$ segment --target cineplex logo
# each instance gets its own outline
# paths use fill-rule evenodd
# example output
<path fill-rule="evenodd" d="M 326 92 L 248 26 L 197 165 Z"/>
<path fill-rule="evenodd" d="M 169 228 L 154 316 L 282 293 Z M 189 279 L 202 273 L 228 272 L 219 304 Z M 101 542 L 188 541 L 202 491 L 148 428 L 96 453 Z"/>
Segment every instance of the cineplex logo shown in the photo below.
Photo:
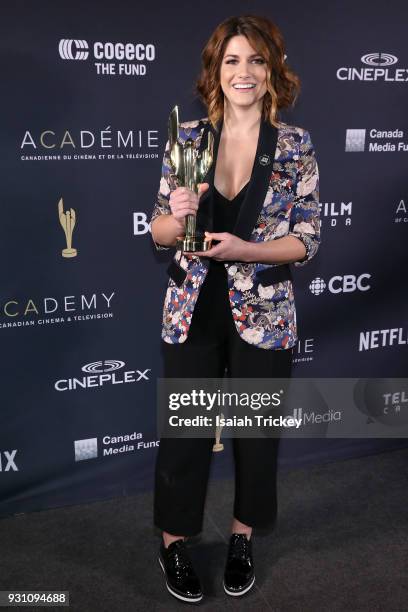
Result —
<path fill-rule="evenodd" d="M 364 152 L 367 147 L 368 152 L 408 152 L 408 143 L 401 140 L 404 136 L 404 132 L 399 129 L 381 131 L 374 128 L 369 130 L 365 129 L 346 129 L 345 152 Z"/>
<path fill-rule="evenodd" d="M 62 379 L 55 382 L 54 387 L 57 391 L 71 391 L 79 389 L 89 389 L 106 385 L 117 385 L 140 382 L 141 381 L 149 381 L 149 377 L 147 373 L 152 371 L 150 368 L 143 370 L 132 370 L 120 372 L 116 372 L 125 367 L 125 362 L 118 360 L 106 360 L 90 363 L 85 365 L 80 369 L 88 375 L 77 378 L 72 378 Z"/>
<path fill-rule="evenodd" d="M 131 434 L 117 435 L 113 436 L 109 435 L 102 436 L 102 456 L 108 456 L 119 455 L 124 453 L 133 452 L 136 450 L 143 450 L 157 447 L 160 441 L 143 441 L 143 435 L 139 432 L 132 432 Z M 93 459 L 98 457 L 98 438 L 91 438 L 74 441 L 75 462 L 79 461 Z"/>
<path fill-rule="evenodd" d="M 15 461 L 15 457 L 17 453 L 17 449 L 10 451 L 0 451 L 0 472 L 19 471 Z"/>
<path fill-rule="evenodd" d="M 94 64 L 97 75 L 141 76 L 145 75 L 147 62 L 153 62 L 156 57 L 156 52 L 155 45 L 148 43 L 148 44 L 128 42 L 129 43 L 117 42 L 102 42 L 98 41 L 90 44 L 85 40 L 81 39 L 61 39 L 58 45 L 59 57 L 64 60 L 88 60 L 90 56 L 95 60 Z"/>
<path fill-rule="evenodd" d="M 389 68 L 398 63 L 398 58 L 394 55 L 387 53 L 377 52 L 379 53 L 369 53 L 362 56 L 361 59 L 363 66 L 357 67 L 342 67 L 337 70 L 336 75 L 338 80 L 345 81 L 383 81 L 388 83 L 393 82 L 408 82 L 408 68 Z"/>
<path fill-rule="evenodd" d="M 365 273 L 358 276 L 350 274 L 341 276 L 339 275 L 334 276 L 326 283 L 322 278 L 317 277 L 309 284 L 309 288 L 312 294 L 319 295 L 323 293 L 327 288 L 329 292 L 334 294 L 343 293 L 349 293 L 357 291 L 368 291 L 371 287 L 367 281 L 371 278 L 371 274 Z"/>

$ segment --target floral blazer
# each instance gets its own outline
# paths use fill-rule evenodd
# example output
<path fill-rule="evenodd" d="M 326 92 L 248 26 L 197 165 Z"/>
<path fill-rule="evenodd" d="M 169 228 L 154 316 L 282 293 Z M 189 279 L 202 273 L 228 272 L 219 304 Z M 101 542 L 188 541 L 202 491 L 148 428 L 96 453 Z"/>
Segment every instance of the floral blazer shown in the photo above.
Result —
<path fill-rule="evenodd" d="M 257 150 L 251 177 L 233 232 L 244 240 L 258 242 L 276 240 L 287 235 L 293 235 L 302 241 L 306 249 L 305 259 L 294 262 L 294 266 L 304 266 L 316 253 L 320 243 L 320 230 L 318 182 L 319 178 L 314 149 L 308 132 L 301 128 L 284 124 L 277 128 L 262 120 L 259 134 Z M 237 331 L 243 340 L 264 349 L 289 349 L 297 343 L 296 313 L 291 272 L 288 264 L 269 264 L 226 261 L 230 307 Z M 196 302 L 208 270 L 209 259 L 177 251 L 168 269 L 169 279 L 163 307 L 162 338 L 167 343 L 182 343 L 186 341 Z M 197 229 L 212 231 L 212 209 L 215 168 L 222 122 L 214 130 L 207 117 L 197 120 L 180 124 L 180 141 L 192 138 L 199 149 L 206 129 L 214 132 L 214 161 L 203 181 L 211 186 L 201 197 L 197 217 Z M 160 185 L 150 222 L 161 214 L 171 214 L 169 203 L 170 192 L 178 187 L 177 179 L 172 172 L 167 141 L 164 153 Z M 170 248 L 155 243 L 158 250 Z"/>

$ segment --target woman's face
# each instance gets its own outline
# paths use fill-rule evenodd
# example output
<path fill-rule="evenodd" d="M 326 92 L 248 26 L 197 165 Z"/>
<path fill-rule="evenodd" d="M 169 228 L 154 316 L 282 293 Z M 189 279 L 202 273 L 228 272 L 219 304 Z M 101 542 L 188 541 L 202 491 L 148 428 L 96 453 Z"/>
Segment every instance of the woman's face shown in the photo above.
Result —
<path fill-rule="evenodd" d="M 220 70 L 220 77 L 221 87 L 226 98 L 231 105 L 242 107 L 247 107 L 258 103 L 263 97 L 267 90 L 266 86 L 267 72 L 267 65 L 264 59 L 254 50 L 245 36 L 238 35 L 231 38 L 226 47 Z"/>

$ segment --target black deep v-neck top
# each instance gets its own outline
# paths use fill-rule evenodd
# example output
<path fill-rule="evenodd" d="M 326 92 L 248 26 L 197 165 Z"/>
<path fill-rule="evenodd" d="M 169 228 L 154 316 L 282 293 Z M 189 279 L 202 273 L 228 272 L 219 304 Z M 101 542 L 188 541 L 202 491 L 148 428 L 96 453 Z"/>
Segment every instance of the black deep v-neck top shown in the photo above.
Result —
<path fill-rule="evenodd" d="M 249 181 L 232 200 L 229 200 L 218 191 L 214 185 L 213 192 L 213 232 L 227 232 L 232 233 L 238 214 L 246 193 L 249 183 Z M 227 274 L 224 261 L 218 261 L 211 258 L 209 262 L 209 269 L 203 286 L 200 292 L 200 301 L 208 302 L 208 307 L 211 308 L 211 301 L 216 297 L 215 293 L 220 293 L 227 296 Z"/>
<path fill-rule="evenodd" d="M 249 183 L 247 183 L 233 199 L 229 200 L 218 191 L 214 185 L 213 195 L 214 201 L 213 212 L 214 210 L 214 225 L 213 232 L 232 232 Z"/>

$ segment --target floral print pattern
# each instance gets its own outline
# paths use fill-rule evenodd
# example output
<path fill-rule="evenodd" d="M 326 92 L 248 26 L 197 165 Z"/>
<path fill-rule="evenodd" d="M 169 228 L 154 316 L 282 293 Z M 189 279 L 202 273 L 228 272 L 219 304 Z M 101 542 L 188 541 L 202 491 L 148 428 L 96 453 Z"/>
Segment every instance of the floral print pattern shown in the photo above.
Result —
<path fill-rule="evenodd" d="M 250 240 L 256 242 L 270 241 L 287 235 L 293 235 L 302 241 L 306 250 L 305 259 L 294 262 L 293 266 L 303 266 L 315 256 L 320 244 L 319 183 L 318 167 L 309 133 L 302 128 L 281 124 L 278 130 L 277 146 L 268 189 L 260 214 L 251 234 Z M 279 264 L 266 264 L 234 262 L 224 262 L 227 271 L 229 300 L 237 331 L 243 340 L 260 348 L 278 350 L 292 348 L 297 342 L 296 310 L 292 282 L 288 280 L 271 284 L 259 280 L 256 273 Z M 170 277 L 165 297 L 163 311 L 162 338 L 169 343 L 183 343 L 187 337 L 197 299 L 208 270 L 208 261 L 193 255 L 185 255 L 178 251 L 175 256 L 177 263 L 188 273 L 180 288 Z M 164 153 L 159 191 L 151 218 L 151 223 L 158 215 L 171 214 L 169 203 L 170 192 L 177 187 L 177 178 L 172 174 L 167 141 Z M 180 140 L 192 138 L 197 148 L 200 143 L 202 132 L 208 119 L 205 118 L 180 124 Z M 158 250 L 170 248 L 155 243 Z"/>

